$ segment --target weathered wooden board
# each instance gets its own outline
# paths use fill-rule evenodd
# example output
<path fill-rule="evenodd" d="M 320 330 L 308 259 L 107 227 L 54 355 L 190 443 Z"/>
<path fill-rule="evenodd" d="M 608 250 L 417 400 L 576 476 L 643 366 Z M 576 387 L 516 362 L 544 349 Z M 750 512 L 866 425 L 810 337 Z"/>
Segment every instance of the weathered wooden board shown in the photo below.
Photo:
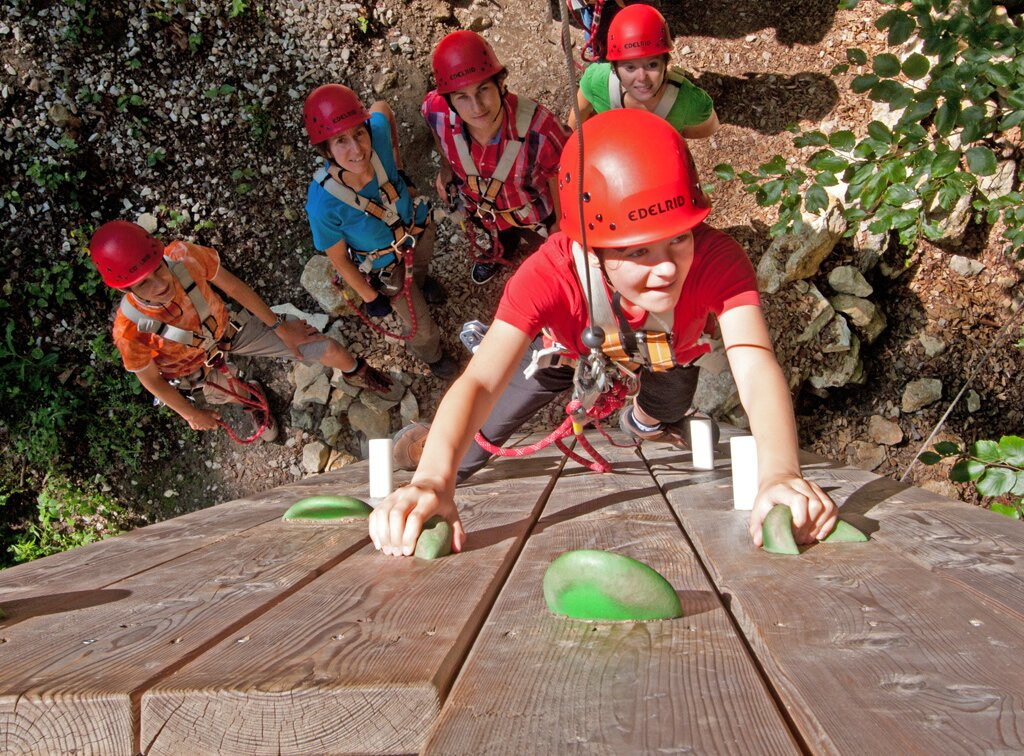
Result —
<path fill-rule="evenodd" d="M 730 596 L 730 608 L 807 747 L 814 753 L 970 753 L 1024 750 L 1024 680 L 1015 661 L 1024 651 L 1024 630 L 1019 615 L 1006 613 L 1001 605 L 928 567 L 920 556 L 909 556 L 932 538 L 928 520 L 917 521 L 893 505 L 870 504 L 862 485 L 833 485 L 831 494 L 841 505 L 850 494 L 850 521 L 862 526 L 861 514 L 873 523 L 872 543 L 812 546 L 796 557 L 770 555 L 753 547 L 747 532 L 748 513 L 732 511 L 731 490 L 715 481 L 690 484 L 678 454 L 645 445 L 644 454 L 722 594 Z M 967 513 L 969 508 L 934 497 L 929 510 Z M 814 466 L 807 474 L 823 483 L 851 478 L 823 474 L 823 467 Z M 998 566 L 998 553 L 986 557 L 980 550 L 973 558 Z M 974 569 L 973 581 L 984 581 L 985 570 Z M 892 487 L 870 482 L 880 493 Z M 1007 543 L 1011 555 L 1019 549 Z"/>
<path fill-rule="evenodd" d="M 683 537 L 644 464 L 630 452 L 605 446 L 600 449 L 616 462 L 614 474 L 596 475 L 568 463 L 454 686 L 425 750 L 429 753 L 626 753 L 649 752 L 795 753 L 797 749 L 744 646 Z M 661 622 L 591 623 L 556 617 L 548 612 L 541 590 L 543 574 L 556 555 L 577 548 L 607 549 L 637 558 L 659 570 L 679 592 L 687 617 Z"/>
<path fill-rule="evenodd" d="M 266 522 L 276 520 L 291 503 L 305 496 L 351 489 L 366 491 L 366 465 L 356 465 L 311 480 L 304 485 L 292 484 L 280 487 L 261 496 L 230 501 L 141 528 L 119 536 L 39 560 L 0 571 L 0 606 L 4 607 L 10 622 L 38 614 L 61 611 L 96 600 L 95 592 L 113 583 L 143 572 Z"/>
<path fill-rule="evenodd" d="M 23 617 L 18 608 L 0 632 L 0 752 L 60 752 L 91 743 L 96 753 L 138 753 L 138 695 L 154 680 L 173 671 L 226 638 L 235 638 L 244 624 L 368 543 L 365 521 L 326 529 L 287 527 L 276 521 L 260 525 L 106 586 L 67 611 Z"/>
<path fill-rule="evenodd" d="M 151 688 L 142 696 L 142 747 L 150 754 L 207 753 L 281 753 L 408 752 L 420 749 L 460 664 L 521 548 L 522 539 L 535 520 L 559 465 L 559 457 L 549 453 L 522 460 L 502 460 L 456 493 L 469 539 L 464 553 L 432 562 L 384 557 L 368 545 L 250 623 L 241 631 Z"/>

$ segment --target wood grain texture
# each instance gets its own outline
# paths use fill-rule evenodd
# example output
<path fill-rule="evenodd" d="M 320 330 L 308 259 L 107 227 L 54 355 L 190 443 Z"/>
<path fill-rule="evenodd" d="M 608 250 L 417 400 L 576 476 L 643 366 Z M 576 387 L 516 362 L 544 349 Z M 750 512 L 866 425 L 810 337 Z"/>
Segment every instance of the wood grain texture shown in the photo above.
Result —
<path fill-rule="evenodd" d="M 25 603 L 16 605 L 11 619 L 0 631 L 0 751 L 8 752 L 14 732 L 20 738 L 31 732 L 32 743 L 23 743 L 21 750 L 61 753 L 68 722 L 76 722 L 99 753 L 135 752 L 137 734 L 124 724 L 133 721 L 138 691 L 236 631 L 303 583 L 344 558 L 353 548 L 368 543 L 364 521 L 330 529 L 284 528 L 276 521 L 255 527 L 93 592 L 80 591 L 73 608 L 28 616 Z"/>
<path fill-rule="evenodd" d="M 633 453 L 601 444 L 601 452 L 615 463 L 615 473 L 600 476 L 567 465 L 463 668 L 426 747 L 425 753 L 638 753 L 642 752 L 795 753 L 795 744 L 743 646 L 685 542 L 645 466 Z M 564 551 L 583 548 L 612 550 L 642 560 L 661 572 L 678 591 L 687 617 L 657 622 L 582 622 L 550 615 L 541 592 L 543 574 L 551 560 Z"/>
<path fill-rule="evenodd" d="M 1024 680 L 1017 662 L 1024 650 L 1024 629 L 1019 618 L 976 587 L 951 577 L 956 567 L 932 568 L 921 554 L 922 544 L 934 543 L 933 523 L 956 521 L 953 512 L 971 517 L 963 506 L 925 495 L 929 517 L 920 519 L 891 501 L 892 486 L 859 472 L 833 474 L 825 464 L 812 465 L 807 474 L 830 488 L 852 523 L 860 527 L 870 520 L 871 543 L 812 546 L 796 557 L 770 555 L 752 547 L 747 530 L 748 513 L 731 510 L 731 492 L 713 481 L 691 485 L 676 456 L 646 446 L 644 451 L 678 515 L 809 749 L 813 752 L 851 754 L 1016 752 L 1024 749 Z M 987 556 L 979 548 L 972 556 L 972 582 L 985 582 L 986 572 L 976 568 L 977 559 L 998 567 L 1000 546 Z M 1004 600 L 1013 602 L 1008 589 L 998 589 Z M 950 541 L 947 556 L 956 549 Z"/>
<path fill-rule="evenodd" d="M 293 753 L 406 752 L 419 750 L 464 657 L 519 551 L 522 539 L 536 517 L 560 458 L 548 453 L 520 460 L 503 460 L 456 494 L 468 536 L 467 549 L 460 554 L 433 561 L 384 557 L 368 545 L 245 627 L 245 644 L 232 637 L 145 692 L 142 701 L 142 747 L 150 754 L 205 753 L 234 754 Z"/>

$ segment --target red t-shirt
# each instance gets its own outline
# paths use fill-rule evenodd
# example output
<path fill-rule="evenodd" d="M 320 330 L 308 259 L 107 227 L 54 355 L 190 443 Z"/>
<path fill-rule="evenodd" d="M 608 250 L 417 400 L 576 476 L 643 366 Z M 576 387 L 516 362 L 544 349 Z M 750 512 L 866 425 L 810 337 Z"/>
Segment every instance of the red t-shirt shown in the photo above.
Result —
<path fill-rule="evenodd" d="M 114 342 L 121 354 L 125 368 L 132 372 L 140 372 L 153 361 L 164 378 L 171 379 L 189 375 L 203 365 L 207 354 L 201 349 L 167 340 L 151 333 L 140 333 L 135 324 L 118 309 L 113 328 Z M 218 337 L 224 333 L 228 320 L 228 311 L 223 301 L 207 283 L 220 269 L 219 255 L 214 249 L 176 240 L 164 249 L 164 258 L 182 262 L 204 297 L 217 324 L 216 333 Z M 145 315 L 186 330 L 197 331 L 200 327 L 198 314 L 176 277 L 172 276 L 174 289 L 173 300 L 165 307 L 148 307 L 131 293 L 127 294 L 130 303 Z"/>
<path fill-rule="evenodd" d="M 562 232 L 553 235 L 532 255 L 525 260 L 508 282 L 494 318 L 506 322 L 532 337 L 545 328 L 575 356 L 588 352 L 580 337 L 587 324 L 586 295 L 576 273 L 572 253 L 572 240 Z M 760 304 L 754 269 L 742 247 L 728 235 L 702 223 L 694 229 L 694 256 L 674 312 L 673 325 L 673 347 L 677 362 L 683 366 L 710 350 L 710 344 L 698 343 L 709 315 L 717 316 L 734 307 Z M 641 328 L 646 314 L 637 318 L 629 317 L 632 328 Z"/>

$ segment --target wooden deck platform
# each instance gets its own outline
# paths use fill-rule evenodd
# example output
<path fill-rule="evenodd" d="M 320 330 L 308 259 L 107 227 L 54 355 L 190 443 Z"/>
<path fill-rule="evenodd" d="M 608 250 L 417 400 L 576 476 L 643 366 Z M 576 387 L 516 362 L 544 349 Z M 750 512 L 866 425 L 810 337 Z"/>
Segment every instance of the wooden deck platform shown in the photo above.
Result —
<path fill-rule="evenodd" d="M 818 458 L 807 457 L 805 471 L 841 504 L 844 517 L 872 535 L 870 543 L 809 547 L 798 557 L 773 556 L 753 548 L 746 533 L 746 513 L 732 511 L 727 445 L 721 445 L 715 471 L 693 471 L 687 453 L 647 443 L 640 452 L 604 446 L 616 472 L 597 476 L 552 453 L 495 462 L 457 492 L 470 540 L 464 554 L 432 562 L 386 558 L 373 551 L 363 522 L 316 526 L 284 525 L 279 516 L 294 500 L 316 493 L 366 494 L 365 463 L 164 522 L 107 541 L 0 572 L 0 742 L 0 753 L 158 754 L 368 753 L 917 753 L 967 754 L 1024 752 L 1024 529 L 1006 518 Z M 539 586 L 552 558 L 577 547 L 606 549 L 644 560 L 668 578 L 681 597 L 685 618 L 647 623 L 586 623 L 549 614 Z"/>

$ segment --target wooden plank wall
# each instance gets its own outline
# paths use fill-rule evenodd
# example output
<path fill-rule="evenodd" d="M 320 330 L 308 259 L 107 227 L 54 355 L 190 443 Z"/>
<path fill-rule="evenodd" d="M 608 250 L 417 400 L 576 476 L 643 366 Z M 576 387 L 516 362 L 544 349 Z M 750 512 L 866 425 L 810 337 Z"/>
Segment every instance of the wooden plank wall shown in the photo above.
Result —
<path fill-rule="evenodd" d="M 426 747 L 426 753 L 620 753 L 694 751 L 704 753 L 795 753 L 798 749 L 716 595 L 682 536 L 672 515 L 640 459 L 631 451 L 601 447 L 615 465 L 614 474 L 595 476 L 570 462 L 563 471 L 523 552 L 481 632 Z M 604 549 L 631 555 L 661 571 L 678 591 L 687 617 L 660 622 L 590 623 L 550 615 L 540 590 L 547 565 L 561 552 L 581 548 Z"/>
<path fill-rule="evenodd" d="M 723 461 L 714 472 L 695 475 L 689 470 L 689 454 L 648 445 L 643 448 L 653 473 L 715 581 L 808 749 L 813 752 L 851 754 L 1016 752 L 1024 749 L 1024 680 L 1016 660 L 1024 653 L 1024 628 L 1019 611 L 1021 548 L 1017 523 L 858 471 L 816 460 L 804 472 L 831 492 L 849 520 L 873 534 L 871 543 L 809 547 L 798 557 L 773 556 L 753 547 L 747 533 L 747 513 L 732 511 L 727 448 L 719 449 Z"/>

